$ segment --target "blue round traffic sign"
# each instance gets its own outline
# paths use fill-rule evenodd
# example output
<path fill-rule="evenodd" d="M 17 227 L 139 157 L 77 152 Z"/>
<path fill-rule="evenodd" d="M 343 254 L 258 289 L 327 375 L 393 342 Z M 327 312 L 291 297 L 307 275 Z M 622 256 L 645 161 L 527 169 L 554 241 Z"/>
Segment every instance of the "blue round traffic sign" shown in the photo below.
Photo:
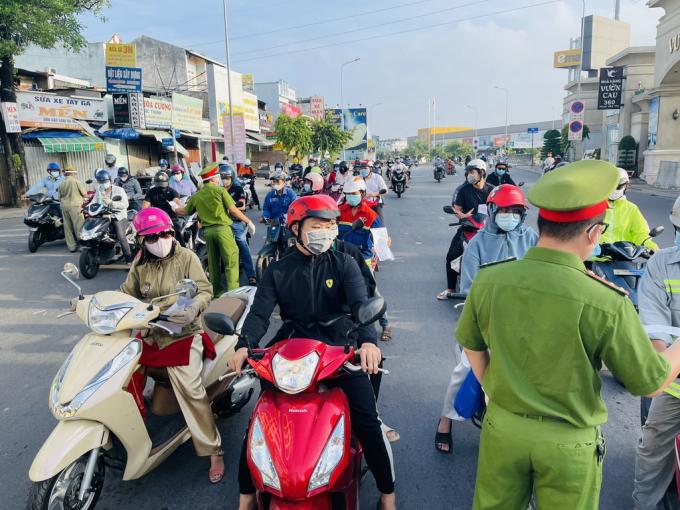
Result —
<path fill-rule="evenodd" d="M 577 114 L 579 114 L 583 112 L 584 108 L 584 103 L 581 101 L 574 101 L 571 105 L 571 112 Z"/>
<path fill-rule="evenodd" d="M 583 128 L 583 123 L 579 121 L 573 121 L 569 124 L 569 128 L 571 132 L 576 133 L 582 130 Z"/>

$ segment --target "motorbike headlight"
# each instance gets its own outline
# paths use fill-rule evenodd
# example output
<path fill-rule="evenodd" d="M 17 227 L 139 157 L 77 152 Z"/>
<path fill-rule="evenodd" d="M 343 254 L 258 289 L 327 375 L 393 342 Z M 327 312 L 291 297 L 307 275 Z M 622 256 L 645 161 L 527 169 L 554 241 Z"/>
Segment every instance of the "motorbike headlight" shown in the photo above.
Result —
<path fill-rule="evenodd" d="M 118 323 L 132 308 L 131 306 L 119 307 L 112 309 L 107 309 L 101 308 L 95 297 L 92 299 L 89 306 L 88 315 L 88 324 L 91 329 L 97 333 L 102 334 L 109 334 L 114 332 Z"/>
<path fill-rule="evenodd" d="M 320 487 L 327 485 L 333 472 L 342 458 L 344 450 L 345 439 L 344 430 L 344 415 L 341 416 L 333 431 L 333 432 L 320 456 L 309 482 L 308 491 L 311 491 Z"/>
<path fill-rule="evenodd" d="M 304 357 L 296 360 L 289 360 L 277 353 L 273 358 L 272 363 L 272 367 L 275 380 L 277 387 L 283 391 L 290 394 L 295 394 L 304 391 L 310 384 L 319 361 L 319 355 L 314 351 Z"/>
<path fill-rule="evenodd" d="M 259 471 L 264 484 L 277 490 L 280 490 L 280 481 L 264 436 L 259 419 L 256 417 L 254 423 L 250 443 L 250 455 L 253 462 Z"/>
<path fill-rule="evenodd" d="M 126 347 L 101 369 L 83 389 L 66 405 L 59 404 L 59 393 L 64 375 L 70 363 L 72 352 L 62 366 L 53 383 L 50 398 L 52 406 L 51 407 L 53 414 L 57 419 L 62 419 L 69 418 L 75 415 L 79 409 L 91 395 L 95 393 L 102 385 L 122 368 L 131 362 L 141 351 L 141 344 L 139 340 L 132 340 Z"/>

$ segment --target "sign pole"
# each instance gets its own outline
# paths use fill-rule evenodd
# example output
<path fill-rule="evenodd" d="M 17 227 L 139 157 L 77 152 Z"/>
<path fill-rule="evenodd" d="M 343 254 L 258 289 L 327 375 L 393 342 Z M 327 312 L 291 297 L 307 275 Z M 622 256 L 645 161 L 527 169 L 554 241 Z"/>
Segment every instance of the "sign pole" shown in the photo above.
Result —
<path fill-rule="evenodd" d="M 534 133 L 532 130 L 531 137 L 531 164 L 530 166 L 534 167 Z"/>
<path fill-rule="evenodd" d="M 233 110 L 232 91 L 231 82 L 230 59 L 229 45 L 228 18 L 227 0 L 223 0 L 225 41 L 226 57 L 226 63 L 228 78 L 227 82 L 228 88 L 229 109 L 230 125 L 231 153 L 231 158 L 230 162 L 232 165 L 236 165 L 235 158 L 235 138 L 233 120 Z"/>

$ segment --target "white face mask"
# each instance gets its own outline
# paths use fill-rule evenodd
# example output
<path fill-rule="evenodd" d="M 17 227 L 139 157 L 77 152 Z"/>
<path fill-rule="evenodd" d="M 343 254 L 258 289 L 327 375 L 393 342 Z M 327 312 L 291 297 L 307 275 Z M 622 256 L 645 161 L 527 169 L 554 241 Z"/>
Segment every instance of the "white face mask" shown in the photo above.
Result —
<path fill-rule="evenodd" d="M 283 183 L 279 183 L 275 184 L 272 184 L 272 188 L 277 191 L 281 191 L 282 190 L 284 186 Z"/>
<path fill-rule="evenodd" d="M 609 200 L 614 201 L 618 200 L 624 196 L 624 189 L 616 189 L 610 194 L 609 199 Z"/>
<path fill-rule="evenodd" d="M 103 193 L 109 190 L 109 184 L 107 183 L 102 183 L 104 184 L 99 184 L 98 183 L 97 188 L 99 192 Z"/>
<path fill-rule="evenodd" d="M 170 252 L 172 248 L 173 242 L 173 237 L 168 237 L 167 239 L 160 237 L 157 242 L 153 243 L 145 243 L 146 249 L 153 255 L 159 258 L 163 258 L 167 257 Z"/>
<path fill-rule="evenodd" d="M 338 227 L 336 226 L 327 229 L 313 230 L 306 232 L 307 242 L 303 245 L 312 255 L 319 255 L 329 250 L 338 235 Z"/>
<path fill-rule="evenodd" d="M 173 178 L 178 182 L 180 182 L 182 179 L 182 175 L 180 174 L 177 174 L 173 175 Z"/>

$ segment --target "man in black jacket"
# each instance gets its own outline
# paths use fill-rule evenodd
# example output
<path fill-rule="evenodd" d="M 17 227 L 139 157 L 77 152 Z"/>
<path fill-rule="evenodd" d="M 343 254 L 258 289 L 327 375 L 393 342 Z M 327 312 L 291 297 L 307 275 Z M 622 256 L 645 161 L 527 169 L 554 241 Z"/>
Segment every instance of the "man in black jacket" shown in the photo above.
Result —
<path fill-rule="evenodd" d="M 334 345 L 344 345 L 344 336 L 352 324 L 341 320 L 329 326 L 319 324 L 350 310 L 355 311 L 368 297 L 366 284 L 356 261 L 348 255 L 331 249 L 337 235 L 337 219 L 339 212 L 336 202 L 326 195 L 311 195 L 297 200 L 289 207 L 287 219 L 289 228 L 296 238 L 296 247 L 267 269 L 258 287 L 254 302 L 243 325 L 236 353 L 229 361 L 229 367 L 239 373 L 248 355 L 248 347 L 256 348 L 268 329 L 271 314 L 277 304 L 284 324 L 275 335 L 271 343 L 287 338 L 303 337 L 312 338 Z M 374 476 L 381 495 L 381 509 L 395 509 L 394 481 L 390 447 L 382 431 L 372 387 L 368 377 L 360 373 L 326 383 L 344 390 L 349 403 L 352 427 L 364 450 L 366 461 Z M 365 326 L 358 330 L 358 348 L 362 369 L 370 374 L 377 373 L 382 357 L 373 326 Z M 255 509 L 255 491 L 248 468 L 244 444 L 239 471 L 240 510 Z"/>

